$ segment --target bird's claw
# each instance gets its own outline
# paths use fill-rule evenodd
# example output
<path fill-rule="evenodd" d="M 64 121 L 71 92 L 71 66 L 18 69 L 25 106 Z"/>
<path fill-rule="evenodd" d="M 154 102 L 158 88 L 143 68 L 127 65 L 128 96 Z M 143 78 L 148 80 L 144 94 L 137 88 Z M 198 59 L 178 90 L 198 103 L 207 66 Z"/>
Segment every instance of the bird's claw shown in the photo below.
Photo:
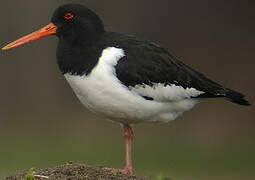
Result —
<path fill-rule="evenodd" d="M 128 167 L 126 167 L 123 169 L 109 168 L 105 168 L 103 169 L 111 171 L 115 171 L 125 174 L 132 175 L 133 173 L 133 172 L 132 168 Z"/>

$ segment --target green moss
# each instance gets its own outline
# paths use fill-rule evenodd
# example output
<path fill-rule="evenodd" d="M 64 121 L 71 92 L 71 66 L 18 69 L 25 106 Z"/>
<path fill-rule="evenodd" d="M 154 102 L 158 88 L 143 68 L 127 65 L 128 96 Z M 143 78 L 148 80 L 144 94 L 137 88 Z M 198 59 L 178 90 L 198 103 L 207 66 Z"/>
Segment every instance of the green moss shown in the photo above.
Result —
<path fill-rule="evenodd" d="M 161 173 L 158 177 L 157 175 L 157 180 L 173 180 L 171 178 L 167 177 L 162 174 Z"/>
<path fill-rule="evenodd" d="M 24 180 L 35 180 L 34 173 L 34 168 L 31 168 L 28 173 L 25 177 L 26 178 L 21 179 Z"/>

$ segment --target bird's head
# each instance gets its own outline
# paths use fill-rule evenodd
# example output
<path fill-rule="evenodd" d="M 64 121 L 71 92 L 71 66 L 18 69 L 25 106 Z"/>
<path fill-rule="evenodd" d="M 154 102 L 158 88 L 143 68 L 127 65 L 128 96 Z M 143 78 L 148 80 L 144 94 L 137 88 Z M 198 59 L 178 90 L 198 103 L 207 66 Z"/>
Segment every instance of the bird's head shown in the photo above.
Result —
<path fill-rule="evenodd" d="M 49 35 L 56 35 L 60 38 L 73 43 L 78 43 L 82 42 L 85 43 L 89 43 L 93 41 L 101 35 L 104 31 L 104 27 L 102 22 L 100 18 L 92 11 L 82 5 L 76 4 L 65 4 L 56 9 L 52 16 L 51 23 L 38 30 L 19 39 L 9 44 L 2 48 L 2 50 L 5 50 L 17 47 L 22 45 Z"/>

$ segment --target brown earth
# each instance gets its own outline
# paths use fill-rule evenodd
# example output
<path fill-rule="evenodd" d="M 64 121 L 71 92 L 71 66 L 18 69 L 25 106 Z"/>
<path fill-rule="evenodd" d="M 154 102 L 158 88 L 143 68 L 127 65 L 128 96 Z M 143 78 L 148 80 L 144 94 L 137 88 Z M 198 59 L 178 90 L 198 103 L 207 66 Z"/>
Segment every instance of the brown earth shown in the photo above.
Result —
<path fill-rule="evenodd" d="M 35 179 L 38 180 L 57 180 L 55 179 L 62 180 L 145 180 L 145 178 L 143 177 L 139 177 L 127 175 L 121 173 L 116 170 L 108 170 L 103 167 L 94 167 L 83 164 L 69 163 L 67 164 L 58 166 L 54 168 L 40 169 L 35 169 L 34 171 Z M 25 172 L 20 174 L 10 176 L 4 179 L 5 180 L 22 180 L 28 173 L 29 172 Z M 41 176 L 47 176 L 43 178 L 38 177 Z"/>

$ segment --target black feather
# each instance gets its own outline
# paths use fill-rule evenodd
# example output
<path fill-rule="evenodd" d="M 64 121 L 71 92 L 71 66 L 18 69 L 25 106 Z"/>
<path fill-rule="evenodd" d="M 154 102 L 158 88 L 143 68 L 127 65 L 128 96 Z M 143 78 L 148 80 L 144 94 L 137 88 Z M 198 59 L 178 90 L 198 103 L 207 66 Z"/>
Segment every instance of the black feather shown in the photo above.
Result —
<path fill-rule="evenodd" d="M 69 44 L 60 41 L 57 54 L 59 67 L 63 74 L 67 73 L 79 75 L 89 74 L 96 64 L 104 49 L 108 47 L 114 47 L 124 49 L 125 55 L 118 63 L 116 67 L 116 76 L 122 83 L 128 87 L 138 85 L 151 85 L 154 83 L 162 83 L 166 85 L 174 84 L 186 88 L 194 88 L 197 90 L 205 92 L 198 96 L 191 98 L 215 98 L 224 97 L 234 103 L 242 105 L 249 105 L 248 101 L 244 100 L 244 95 L 235 91 L 225 88 L 221 85 L 207 78 L 207 77 L 179 61 L 177 57 L 171 54 L 163 48 L 151 42 L 137 39 L 135 37 L 112 32 L 104 32 L 99 39 L 89 46 L 78 46 L 74 49 L 70 48 Z"/>
<path fill-rule="evenodd" d="M 248 106 L 251 104 L 246 100 L 244 99 L 244 95 L 238 92 L 234 91 L 230 89 L 227 89 L 226 94 L 226 98 L 232 102 L 237 104 L 242 105 Z"/>

